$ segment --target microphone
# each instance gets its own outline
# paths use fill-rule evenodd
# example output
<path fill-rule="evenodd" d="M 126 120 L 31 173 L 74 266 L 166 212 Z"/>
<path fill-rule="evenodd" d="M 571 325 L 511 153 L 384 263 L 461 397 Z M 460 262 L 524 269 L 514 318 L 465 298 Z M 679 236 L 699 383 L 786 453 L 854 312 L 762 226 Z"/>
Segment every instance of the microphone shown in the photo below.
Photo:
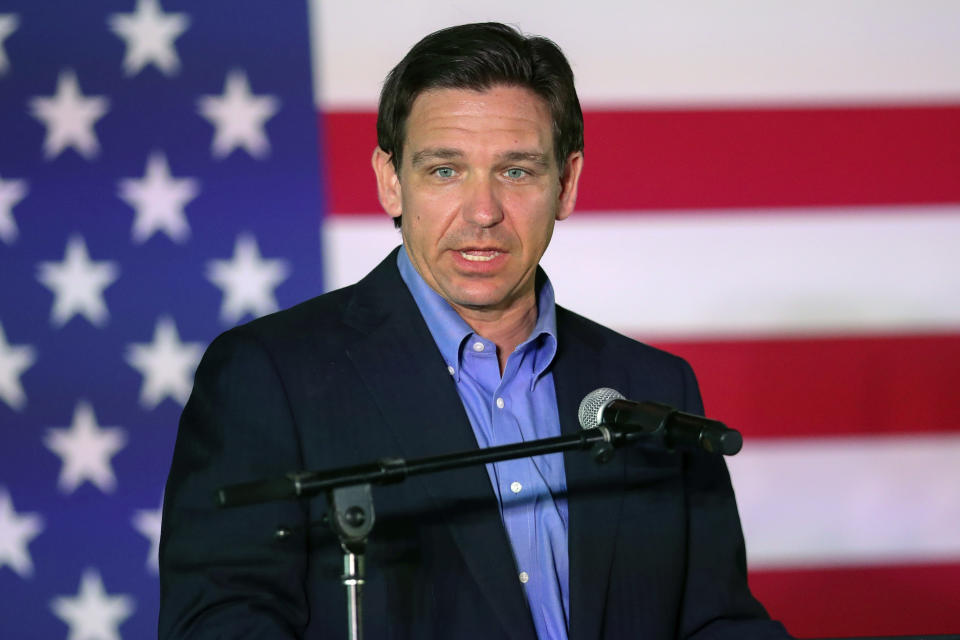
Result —
<path fill-rule="evenodd" d="M 579 406 L 579 419 L 582 429 L 610 428 L 614 435 L 629 441 L 655 441 L 670 449 L 674 448 L 700 450 L 715 454 L 734 455 L 742 449 L 742 435 L 737 431 L 726 427 L 723 423 L 692 414 L 682 412 L 668 405 L 655 402 L 638 402 L 625 399 L 623 395 L 611 388 L 599 388 L 586 395 Z"/>

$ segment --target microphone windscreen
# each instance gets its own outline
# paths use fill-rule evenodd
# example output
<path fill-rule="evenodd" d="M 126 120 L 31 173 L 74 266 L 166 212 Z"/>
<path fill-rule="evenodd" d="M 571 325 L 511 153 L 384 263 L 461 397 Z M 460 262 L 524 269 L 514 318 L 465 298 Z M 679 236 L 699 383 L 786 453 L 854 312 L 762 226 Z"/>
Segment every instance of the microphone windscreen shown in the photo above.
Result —
<path fill-rule="evenodd" d="M 578 414 L 580 424 L 583 429 L 593 429 L 598 427 L 602 422 L 602 411 L 611 402 L 615 400 L 624 399 L 624 396 L 616 390 L 608 388 L 598 388 L 586 395 L 580 403 Z"/>

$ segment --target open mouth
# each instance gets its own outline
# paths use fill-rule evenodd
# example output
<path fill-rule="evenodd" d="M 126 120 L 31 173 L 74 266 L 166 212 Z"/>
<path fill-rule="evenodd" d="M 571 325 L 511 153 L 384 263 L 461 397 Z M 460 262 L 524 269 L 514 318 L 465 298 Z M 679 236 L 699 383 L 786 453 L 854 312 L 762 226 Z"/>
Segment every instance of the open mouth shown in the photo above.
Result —
<path fill-rule="evenodd" d="M 466 260 L 474 262 L 488 262 L 501 255 L 501 252 L 496 250 L 472 250 L 460 250 L 459 252 L 460 256 Z"/>

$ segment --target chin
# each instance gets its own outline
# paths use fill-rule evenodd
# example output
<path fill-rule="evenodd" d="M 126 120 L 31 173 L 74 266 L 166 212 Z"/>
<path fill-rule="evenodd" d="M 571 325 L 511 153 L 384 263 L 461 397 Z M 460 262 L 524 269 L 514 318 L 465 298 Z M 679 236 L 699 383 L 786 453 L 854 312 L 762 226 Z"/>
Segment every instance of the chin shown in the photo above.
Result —
<path fill-rule="evenodd" d="M 495 299 L 483 298 L 465 296 L 453 300 L 454 303 L 459 306 L 468 308 L 479 309 L 491 308 L 497 306 L 500 301 Z"/>
<path fill-rule="evenodd" d="M 492 308 L 500 306 L 504 301 L 503 296 L 493 294 L 485 292 L 484 293 L 472 292 L 470 293 L 462 291 L 451 297 L 451 301 L 460 306 L 479 309 L 484 308 Z"/>

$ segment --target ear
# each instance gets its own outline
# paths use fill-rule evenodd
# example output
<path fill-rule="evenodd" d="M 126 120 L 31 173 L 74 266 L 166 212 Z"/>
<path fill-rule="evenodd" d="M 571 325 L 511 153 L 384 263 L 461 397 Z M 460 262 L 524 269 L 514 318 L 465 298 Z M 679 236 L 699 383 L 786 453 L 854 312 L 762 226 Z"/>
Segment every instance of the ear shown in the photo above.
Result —
<path fill-rule="evenodd" d="M 402 213 L 402 202 L 400 181 L 392 161 L 392 155 L 377 147 L 374 151 L 372 157 L 372 166 L 376 176 L 379 201 L 387 214 L 394 218 L 399 217 Z"/>
<path fill-rule="evenodd" d="M 557 220 L 562 220 L 570 216 L 573 212 L 577 196 L 579 179 L 581 174 L 583 163 L 583 154 L 580 150 L 570 154 L 561 170 L 560 182 L 561 186 L 559 197 L 559 205 L 556 217 Z"/>

